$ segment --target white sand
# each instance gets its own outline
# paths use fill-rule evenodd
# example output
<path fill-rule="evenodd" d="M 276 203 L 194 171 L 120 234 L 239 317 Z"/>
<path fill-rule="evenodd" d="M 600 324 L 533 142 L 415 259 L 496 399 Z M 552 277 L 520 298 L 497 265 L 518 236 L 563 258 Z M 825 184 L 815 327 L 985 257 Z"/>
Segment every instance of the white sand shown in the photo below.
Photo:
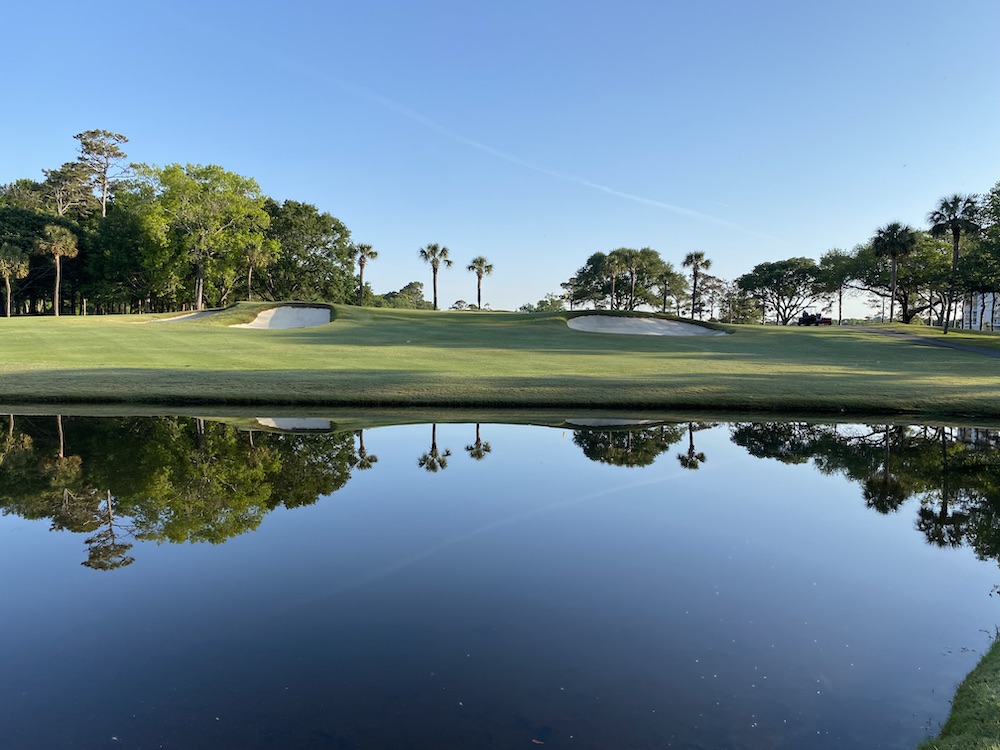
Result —
<path fill-rule="evenodd" d="M 329 308 L 319 307 L 282 306 L 262 311 L 251 323 L 234 325 L 229 327 L 235 327 L 255 329 L 282 329 L 315 327 L 325 325 L 331 322 L 331 312 Z"/>
<path fill-rule="evenodd" d="M 580 331 L 599 333 L 668 336 L 712 336 L 725 335 L 725 332 L 695 324 L 655 318 L 618 316 L 595 314 L 589 314 L 570 318 L 567 323 L 570 328 Z"/>

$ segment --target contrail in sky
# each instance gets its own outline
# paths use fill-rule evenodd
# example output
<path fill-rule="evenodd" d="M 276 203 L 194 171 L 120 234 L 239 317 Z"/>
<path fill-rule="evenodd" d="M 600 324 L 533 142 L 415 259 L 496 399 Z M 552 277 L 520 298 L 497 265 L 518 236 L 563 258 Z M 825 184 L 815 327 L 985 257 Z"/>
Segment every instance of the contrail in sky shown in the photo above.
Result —
<path fill-rule="evenodd" d="M 619 190 L 572 175 L 553 170 L 492 147 L 456 132 L 410 108 L 371 90 L 333 77 L 335 84 L 360 99 L 364 99 L 403 116 L 452 140 L 502 160 L 550 177 L 575 184 L 631 201 L 735 229 L 766 240 L 784 242 L 778 238 L 747 228 L 724 219 L 691 209 Z"/>
<path fill-rule="evenodd" d="M 394 100 L 361 86 L 292 61 L 271 57 L 284 66 L 294 69 L 296 73 L 307 75 L 335 85 L 356 98 L 367 101 L 404 117 L 451 140 L 487 154 L 495 158 L 555 179 L 571 183 L 627 200 L 692 218 L 731 228 L 768 241 L 787 244 L 787 241 L 757 231 L 718 217 L 681 206 L 627 192 L 569 174 L 553 170 L 490 146 L 461 134 Z"/>

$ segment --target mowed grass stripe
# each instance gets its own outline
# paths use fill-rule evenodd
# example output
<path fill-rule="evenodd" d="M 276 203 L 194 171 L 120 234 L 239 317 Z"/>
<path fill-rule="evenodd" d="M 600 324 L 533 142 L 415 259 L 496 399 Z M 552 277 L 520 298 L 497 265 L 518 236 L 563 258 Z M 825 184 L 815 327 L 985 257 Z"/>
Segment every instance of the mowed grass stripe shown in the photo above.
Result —
<path fill-rule="evenodd" d="M 121 316 L 0 319 L 0 401 L 282 403 L 350 405 L 558 406 L 801 410 L 1000 415 L 1000 360 L 856 330 L 721 325 L 729 336 L 683 337 L 631 336 L 573 331 L 565 325 L 570 313 L 538 315 L 385 310 L 335 306 L 332 324 L 311 329 L 257 330 L 229 328 L 233 322 L 247 322 L 267 304 L 241 305 L 212 318 L 150 325 L 155 316 Z M 997 343 L 993 336 L 964 333 L 948 339 L 983 347 Z"/>

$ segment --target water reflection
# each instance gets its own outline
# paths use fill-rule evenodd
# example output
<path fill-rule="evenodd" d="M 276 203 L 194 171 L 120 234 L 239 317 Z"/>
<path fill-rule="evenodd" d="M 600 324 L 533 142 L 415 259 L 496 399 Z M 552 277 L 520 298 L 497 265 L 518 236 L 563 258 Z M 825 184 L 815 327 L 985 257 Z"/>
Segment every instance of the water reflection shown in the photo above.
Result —
<path fill-rule="evenodd" d="M 476 422 L 475 429 L 475 441 L 471 444 L 466 446 L 465 450 L 469 453 L 470 457 L 478 461 L 482 460 L 492 451 L 492 447 L 490 443 L 482 440 L 481 433 L 481 425 Z"/>
<path fill-rule="evenodd" d="M 93 534 L 85 541 L 89 554 L 83 564 L 103 571 L 131 565 L 131 540 L 218 543 L 257 528 L 267 513 L 278 507 L 292 508 L 310 504 L 346 485 L 353 467 L 366 468 L 377 460 L 360 445 L 356 452 L 353 433 L 332 433 L 308 435 L 242 431 L 225 423 L 183 418 L 107 418 L 9 417 L 7 433 L 0 446 L 0 506 L 5 514 L 13 513 L 27 519 L 51 519 L 51 529 Z"/>
<path fill-rule="evenodd" d="M 634 467 L 649 466 L 662 454 L 681 439 L 683 432 L 679 425 L 660 425 L 656 427 L 646 427 L 631 429 L 627 427 L 619 427 L 603 429 L 575 429 L 573 436 L 573 442 L 582 449 L 584 455 L 591 460 L 615 466 Z"/>
<path fill-rule="evenodd" d="M 439 451 L 437 444 L 437 423 L 431 425 L 432 430 L 431 439 L 431 445 L 429 451 L 425 452 L 418 460 L 418 465 L 431 473 L 435 473 L 448 467 L 448 459 L 451 455 L 451 449 L 446 449 L 442 452 Z"/>
<path fill-rule="evenodd" d="M 271 431 L 251 430 L 224 422 L 184 418 L 9 417 L 0 445 L 0 508 L 27 519 L 50 519 L 52 529 L 87 534 L 85 567 L 107 571 L 132 564 L 133 540 L 219 543 L 257 528 L 267 514 L 279 507 L 292 508 L 312 504 L 344 487 L 354 471 L 373 470 L 380 458 L 366 447 L 364 430 L 331 432 L 329 420 L 256 420 Z M 934 546 L 971 546 L 981 559 L 1000 559 L 1000 431 L 943 426 L 836 425 L 807 422 L 738 422 L 728 426 L 731 441 L 755 457 L 794 465 L 810 462 L 824 475 L 841 474 L 859 486 L 864 504 L 880 514 L 895 513 L 909 498 L 920 499 L 915 526 Z M 708 460 L 696 446 L 696 433 L 716 427 L 713 423 L 691 422 L 633 426 L 617 424 L 573 428 L 572 441 L 589 460 L 618 467 L 648 467 L 686 438 L 686 448 L 675 456 L 681 468 L 695 470 Z M 447 469 L 453 451 L 438 446 L 438 425 L 432 422 L 429 447 L 416 462 L 430 474 Z M 479 463 L 494 450 L 475 423 L 475 440 L 464 448 L 470 458 Z"/>
<path fill-rule="evenodd" d="M 1000 431 L 940 426 L 865 425 L 851 426 L 788 422 L 737 423 L 731 426 L 731 439 L 757 458 L 772 458 L 790 464 L 812 461 L 823 474 L 842 474 L 860 485 L 866 506 L 882 514 L 897 512 L 908 499 L 920 499 L 915 526 L 931 544 L 943 547 L 970 546 L 981 559 L 1000 559 Z"/>
<path fill-rule="evenodd" d="M 18 749 L 120 746 L 411 748 L 548 747 L 911 748 L 943 719 L 954 684 L 970 669 L 995 620 L 999 473 L 997 432 L 938 426 L 674 421 L 550 421 L 544 426 L 429 423 L 386 429 L 320 420 L 0 417 L 0 565 L 18 572 L 6 580 L 9 611 L 0 650 L 6 678 L 0 684 L 0 737 Z"/>

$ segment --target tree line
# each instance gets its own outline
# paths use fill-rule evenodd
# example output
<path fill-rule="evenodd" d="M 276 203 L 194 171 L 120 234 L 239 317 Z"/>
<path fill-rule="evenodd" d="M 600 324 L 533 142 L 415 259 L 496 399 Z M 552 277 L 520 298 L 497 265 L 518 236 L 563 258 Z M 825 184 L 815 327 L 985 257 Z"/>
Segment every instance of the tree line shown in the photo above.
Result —
<path fill-rule="evenodd" d="M 836 305 L 838 319 L 842 319 L 843 296 L 865 292 L 883 306 L 880 320 L 924 323 L 942 326 L 946 333 L 959 315 L 962 301 L 969 308 L 974 298 L 995 312 L 996 298 L 1000 291 L 1000 182 L 985 195 L 954 195 L 942 198 L 927 216 L 927 228 L 919 229 L 895 220 L 877 228 L 869 239 L 849 252 L 836 248 L 823 254 L 818 263 L 806 257 L 759 265 L 738 280 L 741 289 L 759 301 L 780 325 L 789 323 L 798 310 L 813 304 Z M 982 310 L 976 317 L 981 329 L 984 316 L 995 320 L 995 315 L 985 316 Z"/>
<path fill-rule="evenodd" d="M 589 305 L 596 309 L 631 310 L 644 306 L 681 316 L 732 323 L 774 323 L 783 326 L 798 320 L 804 311 L 816 307 L 835 312 L 839 323 L 843 321 L 844 296 L 865 294 L 888 308 L 878 318 L 944 326 L 945 333 L 954 322 L 963 301 L 968 308 L 977 299 L 980 309 L 973 317 L 982 329 L 983 319 L 995 319 L 997 297 L 1000 293 L 1000 182 L 984 195 L 955 195 L 942 198 L 927 216 L 927 228 L 919 229 L 896 221 L 877 228 L 869 239 L 849 251 L 833 248 L 818 260 L 802 256 L 758 264 L 749 272 L 729 282 L 708 273 L 712 263 L 703 252 L 688 252 L 681 265 L 688 273 L 680 273 L 653 249 L 618 248 L 607 253 L 594 253 L 562 287 L 563 294 L 551 294 L 537 304 L 521 308 L 529 312 Z"/>
<path fill-rule="evenodd" d="M 439 309 L 438 280 L 440 270 L 454 265 L 448 247 L 431 242 L 416 253 L 431 269 L 432 300 L 425 300 L 423 282 L 413 281 L 396 291 L 377 295 L 365 279 L 366 266 L 379 257 L 372 245 L 353 242 L 345 223 L 309 203 L 293 200 L 278 201 L 264 195 L 256 181 L 213 165 L 173 164 L 161 167 L 127 161 L 127 136 L 105 130 L 91 130 L 76 135 L 78 158 L 43 172 L 44 180 L 22 179 L 0 186 L 0 276 L 4 283 L 5 314 L 154 312 L 224 306 L 239 299 L 296 300 L 407 308 Z M 955 195 L 944 198 L 929 212 L 925 229 L 890 221 L 850 251 L 832 248 L 817 261 L 806 256 L 762 263 L 732 281 L 709 274 L 712 262 L 702 251 L 687 252 L 678 268 L 650 247 L 594 252 L 558 292 L 519 309 L 526 312 L 561 310 L 564 306 L 629 311 L 648 308 L 700 320 L 788 325 L 808 308 L 835 309 L 841 322 L 844 297 L 863 293 L 885 308 L 878 318 L 943 325 L 946 333 L 961 309 L 978 299 L 977 321 L 994 320 L 1000 285 L 1000 182 L 984 195 Z M 465 269 L 476 276 L 476 303 L 457 300 L 451 309 L 483 309 L 483 281 L 495 268 L 485 256 L 475 256 Z"/>
<path fill-rule="evenodd" d="M 319 301 L 410 308 L 438 308 L 437 275 L 439 267 L 452 265 L 448 248 L 432 243 L 417 252 L 433 269 L 434 301 L 425 300 L 422 282 L 413 281 L 397 291 L 376 295 L 365 280 L 365 267 L 379 255 L 371 245 L 352 241 L 349 229 L 337 218 L 311 204 L 294 200 L 278 201 L 264 194 L 255 180 L 214 165 L 172 164 L 162 167 L 129 162 L 124 149 L 129 138 L 106 130 L 91 130 L 76 135 L 79 151 L 77 159 L 43 171 L 44 180 L 20 179 L 0 187 L 0 276 L 4 283 L 4 311 L 6 315 L 152 312 L 225 305 L 240 299 Z M 467 266 L 477 277 L 477 308 L 482 306 L 482 278 L 492 273 L 494 265 L 480 255 Z"/>

